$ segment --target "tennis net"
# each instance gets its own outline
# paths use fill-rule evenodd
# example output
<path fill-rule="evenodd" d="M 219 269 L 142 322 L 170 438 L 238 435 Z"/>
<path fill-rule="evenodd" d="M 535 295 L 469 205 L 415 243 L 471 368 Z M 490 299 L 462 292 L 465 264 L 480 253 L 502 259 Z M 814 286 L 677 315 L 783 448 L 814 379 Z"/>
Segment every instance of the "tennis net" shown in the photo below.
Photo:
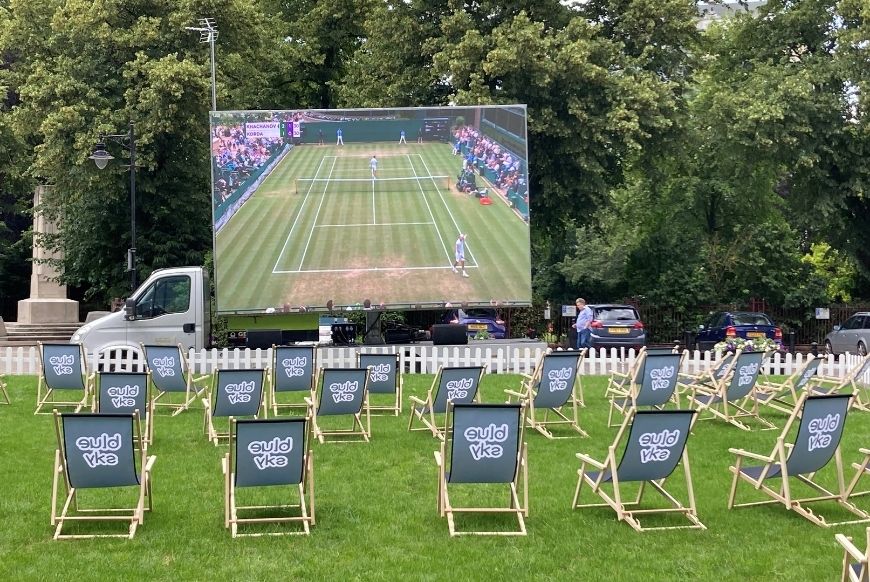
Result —
<path fill-rule="evenodd" d="M 446 191 L 449 189 L 450 176 L 423 176 L 419 177 L 365 178 L 295 178 L 295 194 L 320 193 L 358 193 L 387 192 L 406 193 Z"/>

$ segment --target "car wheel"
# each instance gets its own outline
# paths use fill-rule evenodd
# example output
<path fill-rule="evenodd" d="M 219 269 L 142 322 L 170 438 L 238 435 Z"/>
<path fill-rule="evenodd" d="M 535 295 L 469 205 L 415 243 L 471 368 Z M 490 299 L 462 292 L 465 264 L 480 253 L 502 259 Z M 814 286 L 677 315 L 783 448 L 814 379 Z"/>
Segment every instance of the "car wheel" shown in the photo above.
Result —
<path fill-rule="evenodd" d="M 826 355 L 830 355 L 834 354 L 831 342 L 826 340 L 825 343 L 824 350 L 825 348 L 825 353 Z"/>
<path fill-rule="evenodd" d="M 867 354 L 867 349 L 866 345 L 862 342 L 859 342 L 859 343 L 857 347 L 857 354 L 861 357 L 865 357 Z"/>

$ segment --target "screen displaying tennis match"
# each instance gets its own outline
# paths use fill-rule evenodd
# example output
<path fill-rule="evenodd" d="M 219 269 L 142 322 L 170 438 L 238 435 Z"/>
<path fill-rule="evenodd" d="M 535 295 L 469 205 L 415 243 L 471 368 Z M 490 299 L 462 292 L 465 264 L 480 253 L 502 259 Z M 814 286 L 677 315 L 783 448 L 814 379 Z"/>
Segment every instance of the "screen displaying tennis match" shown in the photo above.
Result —
<path fill-rule="evenodd" d="M 263 313 L 352 308 L 435 309 L 450 304 L 509 306 L 531 304 L 531 278 L 526 106 L 505 106 L 331 110 L 241 111 L 213 112 L 211 119 L 211 146 L 217 311 L 221 313 Z"/>

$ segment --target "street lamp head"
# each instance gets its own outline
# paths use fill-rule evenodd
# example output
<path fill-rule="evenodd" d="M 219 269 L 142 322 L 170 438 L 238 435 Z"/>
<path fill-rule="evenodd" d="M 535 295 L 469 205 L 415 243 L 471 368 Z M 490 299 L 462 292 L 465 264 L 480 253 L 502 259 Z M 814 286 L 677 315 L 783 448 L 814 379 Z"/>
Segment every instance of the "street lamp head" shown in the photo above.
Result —
<path fill-rule="evenodd" d="M 96 144 L 92 153 L 88 158 L 94 161 L 97 168 L 101 170 L 105 168 L 110 160 L 115 158 L 107 152 L 105 143 L 101 141 Z"/>

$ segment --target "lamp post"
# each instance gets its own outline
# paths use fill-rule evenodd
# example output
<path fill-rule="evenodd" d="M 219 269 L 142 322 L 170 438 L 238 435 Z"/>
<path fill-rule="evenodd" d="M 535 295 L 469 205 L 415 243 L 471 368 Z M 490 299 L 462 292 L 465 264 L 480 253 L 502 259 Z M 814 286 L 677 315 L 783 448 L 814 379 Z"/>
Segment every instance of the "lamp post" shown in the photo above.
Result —
<path fill-rule="evenodd" d="M 131 244 L 127 254 L 127 268 L 131 275 L 131 289 L 135 290 L 137 286 L 136 257 L 136 145 L 134 127 L 134 123 L 130 121 L 128 133 L 124 134 L 114 134 L 102 135 L 89 158 L 94 161 L 97 168 L 101 170 L 105 168 L 110 160 L 115 159 L 106 149 L 106 140 L 111 141 L 120 145 L 130 153 L 130 207 L 131 229 Z"/>

